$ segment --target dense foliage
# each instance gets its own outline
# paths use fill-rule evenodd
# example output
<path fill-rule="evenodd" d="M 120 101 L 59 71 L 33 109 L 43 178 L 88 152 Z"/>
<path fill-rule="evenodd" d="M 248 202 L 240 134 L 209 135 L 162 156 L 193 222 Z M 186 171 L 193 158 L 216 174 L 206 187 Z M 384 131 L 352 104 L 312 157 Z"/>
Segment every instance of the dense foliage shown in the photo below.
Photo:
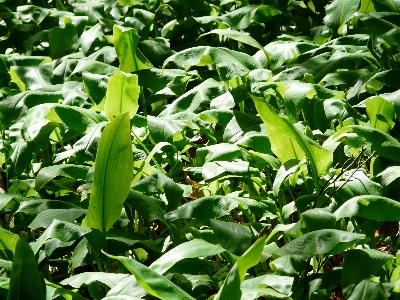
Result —
<path fill-rule="evenodd" d="M 114 299 L 217 299 L 221 300 L 260 299 L 400 299 L 399 223 L 400 219 L 400 80 L 400 0 L 394 0 L 258 0 L 0 0 L 0 176 L 0 299 Z"/>

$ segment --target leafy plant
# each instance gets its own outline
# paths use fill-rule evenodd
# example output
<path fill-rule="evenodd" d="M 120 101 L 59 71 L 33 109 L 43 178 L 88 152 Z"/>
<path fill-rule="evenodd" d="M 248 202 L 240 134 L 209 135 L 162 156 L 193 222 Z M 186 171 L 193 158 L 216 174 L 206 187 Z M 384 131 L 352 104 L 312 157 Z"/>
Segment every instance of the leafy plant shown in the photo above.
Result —
<path fill-rule="evenodd" d="M 399 222 L 400 145 L 399 136 L 399 1 L 379 0 L 245 1 L 223 0 L 140 0 L 0 0 L 0 299 L 211 299 L 400 299 Z"/>

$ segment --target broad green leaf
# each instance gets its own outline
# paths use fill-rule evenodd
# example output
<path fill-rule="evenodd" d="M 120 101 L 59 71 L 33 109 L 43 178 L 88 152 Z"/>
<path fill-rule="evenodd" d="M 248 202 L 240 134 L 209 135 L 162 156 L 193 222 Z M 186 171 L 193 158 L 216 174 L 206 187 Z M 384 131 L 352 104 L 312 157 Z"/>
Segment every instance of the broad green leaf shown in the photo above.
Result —
<path fill-rule="evenodd" d="M 317 45 L 311 43 L 305 42 L 297 42 L 281 40 L 277 40 L 267 44 L 264 48 L 270 55 L 270 68 L 274 71 L 280 68 L 284 64 L 294 59 L 303 53 L 309 51 L 318 47 Z M 263 51 L 259 51 L 253 56 L 261 60 L 265 59 L 265 55 Z"/>
<path fill-rule="evenodd" d="M 334 229 L 336 224 L 336 220 L 335 215 L 323 209 L 317 208 L 315 209 L 310 209 L 304 212 L 300 216 L 300 220 L 301 228 L 302 232 L 306 233 L 314 231 L 321 229 Z"/>
<path fill-rule="evenodd" d="M 333 32 L 338 32 L 340 35 L 342 32 L 341 28 L 344 23 L 348 21 L 359 8 L 360 4 L 360 0 L 335 0 L 326 7 L 326 15 L 324 21 L 328 28 Z"/>
<path fill-rule="evenodd" d="M 250 247 L 251 243 L 251 232 L 249 228 L 233 222 L 226 222 L 212 219 L 210 221 L 210 225 L 214 232 L 221 246 L 230 252 L 236 255 L 242 255 Z"/>
<path fill-rule="evenodd" d="M 131 190 L 129 193 L 127 200 L 131 203 L 132 207 L 137 210 L 141 217 L 145 218 L 146 220 L 153 221 L 158 219 L 163 221 L 165 220 L 164 215 L 166 211 L 166 207 L 165 202 L 159 199 L 143 195 L 135 191 Z"/>
<path fill-rule="evenodd" d="M 286 255 L 285 255 L 275 259 L 269 264 L 272 270 L 279 275 L 284 276 L 291 276 L 295 275 L 300 272 L 304 271 L 304 270 L 310 265 L 301 258 L 296 256 Z"/>
<path fill-rule="evenodd" d="M 344 139 L 345 143 L 350 131 L 352 131 L 359 137 L 363 138 L 362 144 L 371 145 L 371 150 L 382 156 L 395 161 L 400 161 L 400 144 L 398 140 L 391 136 L 379 130 L 370 127 L 358 125 L 350 125 L 344 127 L 338 131 L 335 135 L 335 139 Z"/>
<path fill-rule="evenodd" d="M 50 31 L 49 37 L 50 51 L 50 58 L 56 59 L 73 52 L 79 47 L 79 43 L 77 29 L 75 25 L 65 16 L 64 23 L 66 24 L 62 27 L 57 27 L 59 26 L 53 27 Z"/>
<path fill-rule="evenodd" d="M 247 6 L 241 7 L 231 12 L 220 17 L 221 21 L 225 23 L 234 30 L 238 30 L 247 28 L 251 22 L 263 23 L 270 20 L 272 17 L 281 13 L 278 9 L 273 6 L 267 5 L 249 5 Z"/>
<path fill-rule="evenodd" d="M 35 254 L 38 252 L 41 247 L 45 244 L 47 240 L 51 238 L 55 238 L 63 242 L 67 242 L 74 241 L 83 236 L 91 232 L 92 230 L 75 224 L 57 220 L 53 220 L 52 224 L 47 228 L 37 240 L 37 241 L 32 244 L 32 249 Z"/>
<path fill-rule="evenodd" d="M 12 81 L 16 82 L 21 92 L 26 91 L 27 89 L 31 90 L 35 90 L 41 88 L 47 87 L 51 85 L 51 79 L 53 75 L 52 65 L 49 63 L 45 64 L 42 64 L 38 66 L 15 66 L 11 67 L 10 72 L 11 77 Z"/>
<path fill-rule="evenodd" d="M 93 183 L 88 212 L 82 223 L 83 226 L 99 229 L 104 233 L 107 232 L 119 217 L 125 200 L 128 195 L 133 171 L 132 148 L 131 143 L 130 132 L 129 115 L 126 113 L 118 116 L 113 120 L 105 128 L 100 139 L 95 165 L 94 179 Z"/>
<path fill-rule="evenodd" d="M 261 286 L 270 287 L 280 293 L 285 294 L 281 296 L 286 296 L 290 294 L 294 280 L 293 277 L 284 276 L 280 276 L 273 274 L 267 274 L 259 276 L 250 279 L 244 280 L 241 286 L 241 289 L 243 293 L 242 297 L 245 295 L 249 296 L 250 292 L 255 290 L 257 293 Z"/>
<path fill-rule="evenodd" d="M 238 176 L 243 176 L 250 175 L 249 172 L 250 171 L 249 166 L 249 162 L 245 161 L 234 161 L 230 162 L 226 161 L 217 161 L 213 162 L 208 162 L 203 165 L 202 171 L 202 175 L 203 179 L 207 181 L 207 182 L 216 180 L 221 177 L 229 175 Z"/>
<path fill-rule="evenodd" d="M 367 26 L 371 33 L 380 38 L 381 38 L 390 45 L 396 47 L 400 47 L 399 37 L 400 39 L 400 28 L 392 23 L 385 20 L 381 18 L 376 17 L 372 14 L 355 13 L 355 15 Z"/>
<path fill-rule="evenodd" d="M 365 234 L 359 234 L 333 229 L 322 229 L 320 230 L 314 231 L 301 236 L 286 244 L 277 251 L 276 254 L 281 255 L 286 255 L 297 256 L 305 259 L 313 256 L 316 254 L 331 254 L 333 255 L 341 252 L 352 246 L 364 238 L 365 238 Z"/>
<path fill-rule="evenodd" d="M 169 270 L 174 265 L 179 261 L 183 259 L 189 258 L 193 258 L 213 256 L 221 253 L 225 251 L 225 249 L 219 246 L 212 244 L 200 239 L 193 239 L 193 240 L 183 243 L 175 247 L 163 255 L 158 259 L 151 264 L 149 268 L 158 273 L 159 274 L 163 274 Z"/>
<path fill-rule="evenodd" d="M 223 284 L 218 293 L 214 298 L 216 300 L 235 300 L 240 300 L 242 292 L 240 286 L 244 279 L 248 269 L 254 266 L 259 262 L 261 257 L 262 251 L 265 245 L 265 241 L 266 237 L 264 236 L 260 238 L 238 259 L 229 272 Z"/>
<path fill-rule="evenodd" d="M 348 300 L 379 300 L 390 299 L 391 293 L 392 288 L 393 290 L 393 284 L 372 282 L 372 281 L 366 279 L 356 285 L 351 295 Z"/>
<path fill-rule="evenodd" d="M 106 95 L 107 88 L 108 82 L 109 77 L 104 75 L 100 75 L 88 73 L 82 73 L 82 75 L 85 91 L 89 97 L 94 103 L 98 105 L 103 99 Z"/>
<path fill-rule="evenodd" d="M 63 176 L 78 180 L 85 180 L 89 169 L 89 167 L 85 166 L 81 166 L 69 164 L 64 164 L 62 165 L 57 165 L 46 167 L 41 169 L 37 175 L 35 182 L 35 190 L 39 190 L 46 185 L 45 184 L 49 182 L 53 179 L 58 176 Z"/>
<path fill-rule="evenodd" d="M 353 292 L 357 292 L 357 290 L 353 290 L 355 286 L 364 280 L 369 278 L 377 273 L 387 261 L 393 259 L 392 255 L 385 253 L 379 251 L 374 249 L 354 249 L 347 252 L 344 260 L 342 278 L 343 292 L 346 298 L 350 297 Z M 365 299 L 365 297 L 361 297 L 360 299 Z M 359 272 L 361 268 L 363 271 Z"/>
<path fill-rule="evenodd" d="M 221 95 L 227 91 L 225 84 L 218 81 L 214 79 L 208 79 L 203 82 L 176 99 L 164 110 L 158 115 L 161 117 L 172 115 L 176 113 L 183 112 L 196 112 L 202 104 L 206 103 L 216 98 Z"/>
<path fill-rule="evenodd" d="M 104 33 L 100 24 L 96 24 L 96 25 L 92 27 L 84 32 L 82 34 L 80 37 L 80 41 L 83 53 L 88 56 L 91 49 L 92 48 L 97 47 L 95 46 L 105 41 L 104 34 Z"/>
<path fill-rule="evenodd" d="M 80 59 L 76 65 L 74 69 L 71 74 L 72 75 L 78 76 L 79 74 L 88 73 L 96 74 L 101 75 L 111 75 L 118 71 L 118 68 L 102 62 L 98 61 L 90 60 L 86 60 Z"/>
<path fill-rule="evenodd" d="M 208 146 L 196 150 L 196 166 L 203 166 L 205 163 L 215 161 L 232 161 L 243 154 L 238 146 L 227 143 L 220 143 L 220 144 Z"/>
<path fill-rule="evenodd" d="M 199 36 L 199 38 L 206 35 L 211 34 L 218 34 L 223 36 L 251 46 L 263 51 L 266 56 L 269 57 L 269 55 L 267 51 L 263 48 L 261 44 L 260 44 L 253 38 L 249 35 L 243 32 L 235 31 L 237 30 L 221 29 L 215 29 L 208 32 Z"/>
<path fill-rule="evenodd" d="M 121 72 L 117 72 L 110 77 L 108 81 L 107 91 L 104 106 L 104 110 L 107 116 L 111 119 L 115 116 L 127 112 L 128 112 L 131 119 L 137 112 L 139 106 L 138 101 L 140 90 L 138 83 L 138 76 L 134 74 L 132 75 Z"/>
<path fill-rule="evenodd" d="M 392 104 L 388 101 L 381 97 L 377 96 L 375 97 L 371 97 L 366 100 L 366 108 L 367 114 L 370 120 L 371 127 L 382 131 L 388 133 L 390 129 L 392 129 L 395 124 L 393 121 L 395 115 L 395 111 Z"/>
<path fill-rule="evenodd" d="M 400 166 L 392 166 L 387 168 L 376 176 L 376 178 L 378 178 L 383 186 L 385 187 L 389 185 L 395 180 L 400 177 Z"/>
<path fill-rule="evenodd" d="M 393 12 L 400 13 L 400 1 L 398 0 L 372 0 L 374 6 L 377 12 L 378 11 L 389 12 Z"/>
<path fill-rule="evenodd" d="M 18 235 L 14 234 L 7 230 L 2 228 L 0 228 L 0 247 L 1 257 L 5 259 L 9 259 L 11 260 L 15 251 L 17 243 L 19 239 Z"/>
<path fill-rule="evenodd" d="M 114 25 L 113 30 L 114 44 L 120 64 L 120 70 L 127 73 L 139 70 L 153 68 L 152 64 L 147 60 L 137 47 L 140 38 L 135 28 L 127 28 L 116 25 Z"/>
<path fill-rule="evenodd" d="M 96 281 L 102 282 L 110 288 L 114 287 L 117 283 L 129 276 L 128 274 L 115 274 L 111 273 L 91 272 L 87 272 L 75 275 L 61 281 L 60 284 L 65 285 L 69 285 L 75 288 L 80 288 L 83 284 L 88 285 Z"/>
<path fill-rule="evenodd" d="M 184 300 L 188 299 L 193 300 L 194 298 L 189 295 L 173 283 L 163 276 L 142 264 L 141 263 L 129 258 L 120 256 L 114 256 L 106 254 L 109 258 L 115 259 L 122 263 L 135 277 L 138 283 L 151 295 L 160 299 L 166 300 L 171 299 L 180 299 Z"/>
<path fill-rule="evenodd" d="M 8 295 L 7 300 L 21 300 L 25 299 L 40 300 L 46 300 L 46 289 L 43 275 L 39 272 L 37 262 L 34 254 L 26 239 L 22 238 L 17 242 L 11 273 Z"/>
<path fill-rule="evenodd" d="M 252 96 L 261 119 L 264 121 L 271 144 L 272 151 L 277 155 L 282 164 L 292 159 L 300 160 L 307 157 L 310 163 L 313 173 L 313 178 L 318 178 L 326 173 L 331 165 L 333 158 L 333 154 L 316 143 L 297 130 L 287 119 L 276 114 L 265 101 L 259 98 Z"/>
<path fill-rule="evenodd" d="M 38 213 L 33 221 L 29 225 L 30 228 L 41 228 L 39 227 L 45 228 L 49 227 L 55 219 L 62 221 L 73 223 L 77 219 L 83 215 L 86 214 L 87 210 L 78 208 L 70 208 L 68 209 L 51 209 L 43 211 Z"/>
<path fill-rule="evenodd" d="M 164 63 L 163 68 L 165 68 L 168 63 L 173 62 L 185 68 L 186 70 L 193 66 L 203 66 L 215 64 L 218 68 L 218 71 L 221 79 L 225 81 L 244 75 L 255 69 L 262 69 L 261 63 L 250 56 L 244 53 L 227 49 L 228 48 L 221 48 L 205 46 L 200 46 L 187 49 L 170 56 Z"/>
<path fill-rule="evenodd" d="M 379 196 L 369 195 L 365 195 L 352 198 L 339 207 L 334 213 L 337 219 L 346 217 L 359 216 L 367 219 L 381 221 L 399 221 L 400 204 L 396 201 L 391 199 Z"/>
<path fill-rule="evenodd" d="M 153 195 L 164 194 L 166 199 L 168 202 L 167 207 L 167 211 L 175 209 L 179 206 L 181 198 L 182 198 L 184 191 L 181 187 L 170 178 L 160 172 L 153 169 L 153 173 L 132 185 L 131 184 L 131 189 L 138 192 L 152 196 Z"/>
<path fill-rule="evenodd" d="M 210 196 L 208 197 L 203 197 L 180 206 L 179 208 L 173 211 L 169 212 L 165 215 L 166 220 L 170 222 L 182 218 L 195 218 L 199 220 L 206 220 L 218 218 L 225 215 L 228 215 L 232 209 L 236 208 L 240 204 L 250 209 L 256 216 L 262 216 L 275 217 L 277 211 L 276 204 L 271 200 L 257 201 L 252 199 L 224 196 Z"/>

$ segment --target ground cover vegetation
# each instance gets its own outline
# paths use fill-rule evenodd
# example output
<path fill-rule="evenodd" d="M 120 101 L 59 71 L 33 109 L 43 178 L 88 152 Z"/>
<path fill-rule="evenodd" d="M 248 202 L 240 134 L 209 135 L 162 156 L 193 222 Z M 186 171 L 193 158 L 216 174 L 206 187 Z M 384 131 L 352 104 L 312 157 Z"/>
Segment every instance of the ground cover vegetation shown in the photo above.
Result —
<path fill-rule="evenodd" d="M 400 0 L 384 0 L 240 1 L 234 0 L 0 0 L 0 176 L 0 299 L 28 299 L 220 299 L 357 299 L 379 300 L 400 298 L 399 222 L 400 218 L 400 121 Z"/>

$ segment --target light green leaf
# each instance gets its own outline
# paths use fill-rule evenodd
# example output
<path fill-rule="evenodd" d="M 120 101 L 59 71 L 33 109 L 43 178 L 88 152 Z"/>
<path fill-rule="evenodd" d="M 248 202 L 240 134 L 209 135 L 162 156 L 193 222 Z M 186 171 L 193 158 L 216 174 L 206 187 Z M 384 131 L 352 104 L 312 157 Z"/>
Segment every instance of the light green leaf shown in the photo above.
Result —
<path fill-rule="evenodd" d="M 116 25 L 115 24 L 113 28 L 114 44 L 118 58 L 120 62 L 120 70 L 127 73 L 139 70 L 153 68 L 152 64 L 147 60 L 137 47 L 140 38 L 135 28 L 126 28 Z"/>
<path fill-rule="evenodd" d="M 313 178 L 316 180 L 327 172 L 332 163 L 333 158 L 333 154 L 329 151 L 323 148 L 318 144 L 307 137 L 296 129 L 286 118 L 279 116 L 271 109 L 269 104 L 265 100 L 252 96 L 259 114 L 266 126 L 271 145 L 272 150 L 278 157 L 282 164 L 292 159 L 301 160 L 307 156 L 313 172 Z"/>
<path fill-rule="evenodd" d="M 107 232 L 119 217 L 125 200 L 128 195 L 132 179 L 133 167 L 133 160 L 130 130 L 129 115 L 126 113 L 118 116 L 107 125 L 104 130 L 100 139 L 95 165 L 94 179 L 92 187 L 92 191 L 89 203 L 89 207 L 87 215 L 81 224 L 84 226 L 98 229 L 104 233 Z"/>
<path fill-rule="evenodd" d="M 335 211 L 334 214 L 337 219 L 348 217 L 357 216 L 372 220 L 383 221 L 400 221 L 400 203 L 394 200 L 384 197 L 372 195 L 363 195 L 354 197 L 348 200 Z"/>
<path fill-rule="evenodd" d="M 262 69 L 261 63 L 245 53 L 231 50 L 224 48 L 204 46 L 200 46 L 187 49 L 170 56 L 164 63 L 163 67 L 164 69 L 169 62 L 173 62 L 185 68 L 186 70 L 193 66 L 203 66 L 215 64 L 217 66 L 220 77 L 224 81 L 244 75 L 255 69 Z"/>
<path fill-rule="evenodd" d="M 163 274 L 169 270 L 174 264 L 183 259 L 191 258 L 206 257 L 216 255 L 225 251 L 225 249 L 219 246 L 212 244 L 200 239 L 193 239 L 193 240 L 183 243 L 175 247 L 163 255 L 155 261 L 150 265 L 150 269 L 160 274 Z"/>
<path fill-rule="evenodd" d="M 395 111 L 392 104 L 388 101 L 381 97 L 377 96 L 375 97 L 371 97 L 366 100 L 366 108 L 367 114 L 370 120 L 370 125 L 374 128 L 382 131 L 388 133 L 390 129 L 394 127 L 393 119 L 395 115 Z"/>
<path fill-rule="evenodd" d="M 268 58 L 269 56 L 268 52 L 264 49 L 262 45 L 249 35 L 243 32 L 235 31 L 237 30 L 221 29 L 215 29 L 208 32 L 199 36 L 199 38 L 206 35 L 211 34 L 218 34 L 248 45 L 249 45 L 258 49 L 262 51 Z"/>
<path fill-rule="evenodd" d="M 164 300 L 174 299 L 191 300 L 195 299 L 189 295 L 169 280 L 155 271 L 132 259 L 126 257 L 118 256 L 114 256 L 104 253 L 109 257 L 117 260 L 123 264 L 135 277 L 138 283 L 151 295 Z"/>
<path fill-rule="evenodd" d="M 282 256 L 285 255 L 297 256 L 305 259 L 311 257 L 316 254 L 331 254 L 333 255 L 341 252 L 352 246 L 365 237 L 365 234 L 359 234 L 333 229 L 323 229 L 315 231 L 303 235 L 286 244 L 275 253 Z"/>
<path fill-rule="evenodd" d="M 240 289 L 240 286 L 244 279 L 246 274 L 247 270 L 252 267 L 259 263 L 261 257 L 262 251 L 265 245 L 265 241 L 266 237 L 264 235 L 254 243 L 251 248 L 246 251 L 236 262 L 229 272 L 223 284 L 218 293 L 214 298 L 216 300 L 240 300 L 242 292 Z"/>
<path fill-rule="evenodd" d="M 86 272 L 79 274 L 75 275 L 61 281 L 60 284 L 65 285 L 69 285 L 75 288 L 80 288 L 83 284 L 88 285 L 96 281 L 101 282 L 108 286 L 110 288 L 114 287 L 117 283 L 129 276 L 128 274 L 115 274 L 111 273 L 93 272 Z"/>
<path fill-rule="evenodd" d="M 111 119 L 116 116 L 122 113 L 128 112 L 131 119 L 135 115 L 137 111 L 139 106 L 138 101 L 140 90 L 138 83 L 138 76 L 134 74 L 128 74 L 121 72 L 117 72 L 109 78 L 104 106 L 104 110 L 107 116 Z"/>

